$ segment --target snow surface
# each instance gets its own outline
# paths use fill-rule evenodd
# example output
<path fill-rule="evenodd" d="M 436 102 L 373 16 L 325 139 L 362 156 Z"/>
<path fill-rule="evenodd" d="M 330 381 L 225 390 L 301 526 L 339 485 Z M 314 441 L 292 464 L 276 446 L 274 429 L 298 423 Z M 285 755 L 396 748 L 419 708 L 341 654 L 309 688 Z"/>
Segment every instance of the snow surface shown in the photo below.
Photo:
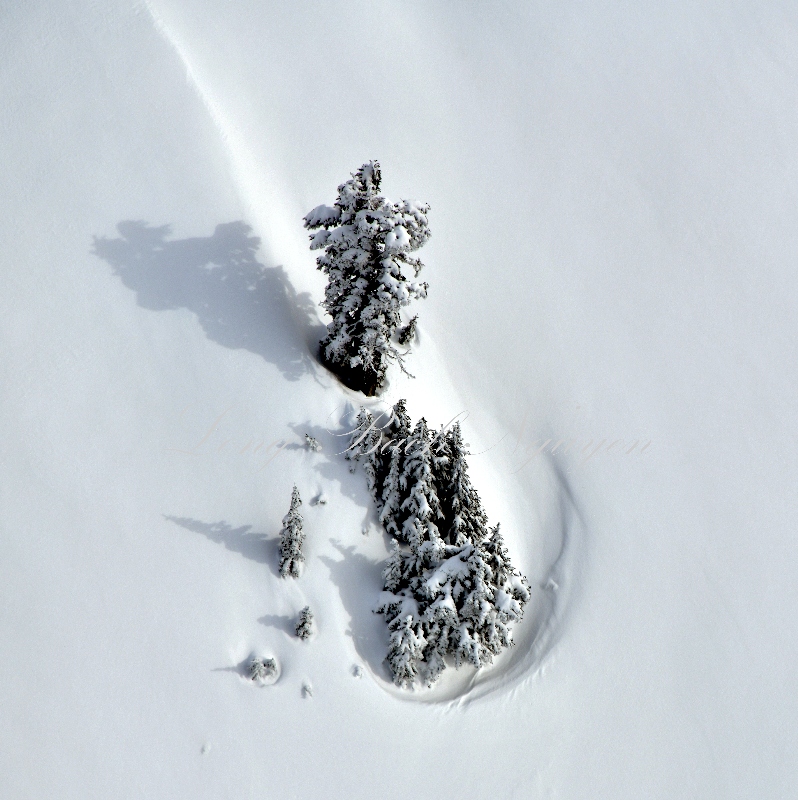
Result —
<path fill-rule="evenodd" d="M 792 798 L 798 791 L 796 468 L 796 263 L 798 236 L 798 7 L 782 2 L 391 4 L 77 0 L 7 4 L 2 14 L 0 87 L 4 250 L 0 582 L 0 710 L 0 796 L 5 798 L 284 797 Z M 323 285 L 300 220 L 370 157 L 381 160 L 386 195 L 428 201 L 433 238 L 421 253 L 430 287 L 409 367 L 416 381 L 394 373 L 384 401 L 407 397 L 409 413 L 438 426 L 465 410 L 473 481 L 535 591 L 512 652 L 485 673 L 448 670 L 439 689 L 409 693 L 391 687 L 383 664 L 388 632 L 374 608 L 385 552 L 362 476 L 340 459 L 342 416 L 361 402 L 314 362 Z M 324 494 L 326 505 L 304 505 L 307 562 L 300 580 L 277 577 L 277 537 L 294 481 L 308 499 Z M 245 678 L 253 654 L 280 662 L 278 683 L 258 688 Z M 303 644 L 292 630 L 303 606 L 314 610 L 317 636 Z M 320 440 L 320 453 L 304 448 L 305 432 Z"/>

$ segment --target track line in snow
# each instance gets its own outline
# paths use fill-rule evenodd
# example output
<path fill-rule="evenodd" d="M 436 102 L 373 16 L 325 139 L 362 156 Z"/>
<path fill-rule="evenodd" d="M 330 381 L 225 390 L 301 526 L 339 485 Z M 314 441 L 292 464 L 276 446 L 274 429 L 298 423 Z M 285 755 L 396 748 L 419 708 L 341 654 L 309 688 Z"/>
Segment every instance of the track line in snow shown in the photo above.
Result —
<path fill-rule="evenodd" d="M 203 79 L 188 46 L 177 32 L 169 25 L 151 0 L 143 0 L 146 9 L 157 31 L 174 51 L 184 66 L 187 80 L 208 112 L 226 148 L 231 167 L 232 178 L 254 226 L 264 237 L 268 249 L 273 257 L 281 255 L 277 260 L 292 261 L 285 255 L 296 253 L 300 248 L 304 254 L 304 239 L 290 234 L 297 221 L 287 216 L 283 210 L 285 206 L 274 187 L 280 183 L 276 172 L 261 155 L 257 156 L 249 145 L 241 128 L 225 108 L 214 92 Z"/>

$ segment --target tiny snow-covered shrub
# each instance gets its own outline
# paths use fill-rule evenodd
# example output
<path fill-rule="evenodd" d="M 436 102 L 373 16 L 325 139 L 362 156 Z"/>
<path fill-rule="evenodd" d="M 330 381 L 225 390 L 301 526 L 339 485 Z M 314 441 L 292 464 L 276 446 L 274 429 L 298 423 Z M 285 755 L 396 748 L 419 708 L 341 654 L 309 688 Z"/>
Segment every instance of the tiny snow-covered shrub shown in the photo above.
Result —
<path fill-rule="evenodd" d="M 318 452 L 322 449 L 321 445 L 317 439 L 313 437 L 306 433 L 304 436 L 305 440 L 305 447 L 312 452 Z"/>
<path fill-rule="evenodd" d="M 309 682 L 305 682 L 302 687 L 302 697 L 309 698 L 313 696 L 313 692 L 311 684 Z"/>
<path fill-rule="evenodd" d="M 252 681 L 262 684 L 272 682 L 277 677 L 278 671 L 276 660 L 272 658 L 264 658 L 254 657 L 250 663 L 249 676 Z"/>
<path fill-rule="evenodd" d="M 313 615 L 309 606 L 306 606 L 301 610 L 299 620 L 295 628 L 296 634 L 302 641 L 307 640 L 313 632 Z"/>

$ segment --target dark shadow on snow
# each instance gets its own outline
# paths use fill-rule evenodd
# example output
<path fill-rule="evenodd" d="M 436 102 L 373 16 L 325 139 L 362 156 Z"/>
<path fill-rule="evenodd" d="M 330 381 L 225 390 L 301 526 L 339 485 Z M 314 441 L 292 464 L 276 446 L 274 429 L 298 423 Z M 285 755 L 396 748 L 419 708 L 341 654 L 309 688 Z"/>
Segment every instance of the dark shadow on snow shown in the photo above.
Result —
<path fill-rule="evenodd" d="M 119 238 L 94 237 L 93 253 L 110 264 L 125 285 L 136 292 L 138 305 L 156 311 L 185 308 L 194 313 L 208 338 L 227 348 L 248 350 L 276 365 L 288 380 L 297 380 L 307 372 L 312 372 L 319 341 L 327 331 L 319 320 L 309 292 L 296 293 L 282 266 L 267 267 L 256 259 L 261 239 L 250 235 L 251 227 L 241 221 L 219 224 L 211 236 L 169 240 L 170 226 L 151 226 L 142 221 L 122 221 L 117 226 Z"/>
<path fill-rule="evenodd" d="M 357 653 L 376 675 L 390 682 L 392 677 L 385 660 L 388 647 L 388 631 L 383 617 L 373 611 L 382 588 L 382 576 L 383 562 L 372 561 L 360 553 L 352 546 L 343 546 L 340 542 L 330 540 L 342 557 L 339 561 L 320 555 L 319 560 L 329 569 L 331 579 L 338 589 L 342 603 L 351 621 L 346 634 L 352 638 Z"/>
<path fill-rule="evenodd" d="M 259 618 L 258 622 L 264 625 L 274 628 L 283 632 L 290 637 L 295 637 L 296 633 L 296 625 L 298 621 L 298 617 L 295 619 L 285 615 L 280 615 L 268 614 Z"/>
<path fill-rule="evenodd" d="M 306 433 L 316 439 L 321 445 L 321 452 L 315 453 L 300 445 L 314 462 L 314 471 L 327 482 L 337 484 L 342 495 L 348 498 L 356 505 L 364 509 L 364 516 L 360 526 L 382 530 L 373 501 L 368 490 L 362 465 L 346 459 L 345 455 L 349 446 L 351 430 L 344 421 L 339 421 L 336 428 L 313 425 L 309 422 L 289 424 L 289 427 L 303 440 Z M 335 423 L 331 417 L 328 422 L 331 427 Z M 386 537 L 386 546 L 390 546 L 390 542 Z M 292 449 L 290 444 L 286 449 Z"/>
<path fill-rule="evenodd" d="M 252 655 L 250 655 L 237 664 L 232 666 L 212 668 L 211 672 L 231 672 L 236 674 L 243 678 L 249 680 L 249 672 L 252 659 Z"/>
<path fill-rule="evenodd" d="M 251 531 L 252 525 L 246 525 L 235 528 L 225 521 L 208 523 L 192 519 L 164 515 L 164 518 L 186 529 L 202 535 L 214 542 L 221 544 L 230 551 L 238 553 L 251 560 L 263 564 L 268 564 L 275 575 L 279 577 L 279 537 L 270 537 L 266 534 Z"/>

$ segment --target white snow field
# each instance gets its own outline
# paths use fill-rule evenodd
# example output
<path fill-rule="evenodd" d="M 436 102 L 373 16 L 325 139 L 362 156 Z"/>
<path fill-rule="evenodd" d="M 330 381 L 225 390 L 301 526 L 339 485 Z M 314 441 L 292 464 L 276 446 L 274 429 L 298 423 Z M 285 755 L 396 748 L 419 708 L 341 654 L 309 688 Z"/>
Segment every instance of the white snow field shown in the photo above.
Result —
<path fill-rule="evenodd" d="M 0 12 L 0 137 L 3 361 L 0 474 L 0 798 L 559 798 L 790 798 L 798 796 L 798 555 L 796 549 L 798 166 L 798 5 L 785 2 L 401 3 L 168 0 L 46 3 L 18 0 Z M 472 479 L 534 591 L 513 649 L 485 671 L 449 669 L 435 690 L 399 690 L 388 681 L 385 620 L 374 613 L 387 542 L 377 526 L 362 472 L 349 474 L 340 418 L 362 402 L 315 361 L 324 285 L 300 219 L 372 157 L 381 160 L 385 195 L 429 202 L 432 240 L 421 252 L 430 298 L 418 304 L 420 339 L 407 362 L 415 381 L 396 373 L 375 409 L 407 396 L 410 414 L 438 426 L 465 410 Z M 300 579 L 279 579 L 276 540 L 295 482 L 302 493 L 307 562 Z M 278 660 L 278 681 L 259 687 L 245 677 L 252 655 Z M 293 632 L 303 606 L 312 608 L 317 633 L 304 643 Z M 321 441 L 318 454 L 303 448 L 305 432 Z"/>

